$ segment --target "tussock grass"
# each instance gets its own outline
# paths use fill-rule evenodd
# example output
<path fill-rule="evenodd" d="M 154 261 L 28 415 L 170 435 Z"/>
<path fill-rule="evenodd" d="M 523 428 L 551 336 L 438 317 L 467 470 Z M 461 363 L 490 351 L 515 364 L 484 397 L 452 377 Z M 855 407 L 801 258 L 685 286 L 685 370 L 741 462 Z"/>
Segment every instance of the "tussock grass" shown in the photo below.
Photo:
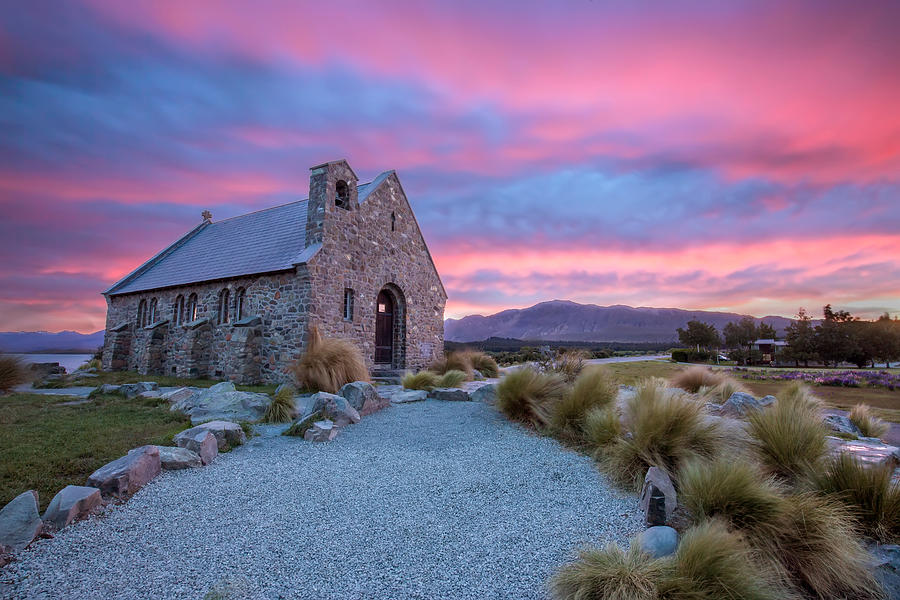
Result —
<path fill-rule="evenodd" d="M 712 387 L 702 387 L 698 393 L 702 396 L 704 400 L 721 404 L 725 403 L 734 393 L 738 392 L 749 393 L 747 388 L 733 379 L 725 376 L 722 381 Z"/>
<path fill-rule="evenodd" d="M 102 368 L 102 364 L 99 358 L 94 358 L 82 364 L 78 369 L 80 370 L 84 370 L 92 368 L 99 370 Z"/>
<path fill-rule="evenodd" d="M 552 596 L 557 600 L 591 600 L 598 599 L 633 600 L 655 600 L 659 598 L 657 584 L 666 574 L 666 564 L 662 561 L 654 561 L 640 551 L 636 543 L 630 550 L 624 551 L 616 545 L 609 545 L 602 549 L 591 549 L 581 551 L 576 561 L 562 567 L 552 579 L 550 584 Z"/>
<path fill-rule="evenodd" d="M 863 464 L 848 453 L 842 453 L 829 461 L 824 469 L 817 471 L 810 476 L 815 489 L 834 498 L 843 503 L 859 522 L 862 529 L 869 535 L 883 542 L 896 543 L 900 540 L 900 485 L 892 483 L 893 466 L 889 464 L 873 465 Z"/>
<path fill-rule="evenodd" d="M 724 451 L 728 441 L 723 428 L 715 421 L 707 420 L 702 403 L 685 394 L 674 394 L 667 391 L 665 380 L 651 379 L 639 383 L 635 395 L 625 403 L 623 415 L 624 427 L 632 435 L 619 437 L 606 451 L 601 462 L 609 475 L 622 483 L 635 486 L 650 466 L 660 467 L 674 479 L 680 466 L 691 459 L 700 458 L 711 458 Z"/>
<path fill-rule="evenodd" d="M 541 372 L 526 366 L 507 375 L 497 386 L 497 408 L 510 419 L 529 423 L 537 428 L 545 428 L 549 424 L 555 404 L 559 402 L 566 392 L 565 380 L 557 374 Z"/>
<path fill-rule="evenodd" d="M 566 382 L 571 383 L 575 381 L 581 373 L 585 365 L 585 352 L 578 350 L 566 350 L 561 353 L 551 360 L 546 368 L 546 370 L 559 374 Z"/>
<path fill-rule="evenodd" d="M 457 370 L 448 370 L 440 377 L 437 387 L 446 388 L 454 388 L 458 387 L 468 379 L 465 372 Z"/>
<path fill-rule="evenodd" d="M 0 354 L 0 392 L 7 392 L 17 386 L 27 382 L 29 379 L 25 363 L 20 357 L 8 354 Z"/>
<path fill-rule="evenodd" d="M 584 418 L 583 429 L 583 437 L 588 446 L 597 451 L 601 451 L 616 440 L 622 433 L 622 428 L 619 416 L 614 406 L 605 407 L 595 407 L 587 411 Z"/>
<path fill-rule="evenodd" d="M 369 381 L 369 374 L 362 355 L 358 348 L 347 340 L 322 337 L 317 327 L 313 326 L 310 330 L 309 341 L 306 352 L 290 367 L 299 385 L 314 390 L 335 393 L 344 385 L 356 381 Z"/>
<path fill-rule="evenodd" d="M 439 375 L 443 375 L 448 371 L 454 370 L 464 372 L 468 381 L 474 378 L 472 357 L 475 352 L 469 351 L 455 351 L 446 353 L 444 357 L 433 362 L 427 369 L 434 372 Z"/>
<path fill-rule="evenodd" d="M 572 437 L 580 436 L 586 413 L 593 408 L 601 408 L 611 405 L 615 400 L 618 393 L 618 386 L 610 376 L 608 371 L 601 367 L 592 367 L 583 371 L 576 380 L 570 392 L 565 395 L 554 407 L 551 423 L 552 429 L 558 433 Z"/>
<path fill-rule="evenodd" d="M 487 378 L 495 378 L 499 376 L 499 368 L 495 360 L 490 356 L 483 352 L 470 352 L 470 360 L 474 368 Z"/>
<path fill-rule="evenodd" d="M 862 404 L 857 404 L 849 412 L 849 420 L 860 429 L 862 436 L 867 437 L 875 437 L 880 438 L 890 431 L 890 425 L 875 416 L 868 405 Z"/>
<path fill-rule="evenodd" d="M 775 404 L 765 410 L 751 412 L 748 416 L 749 432 L 752 438 L 751 443 L 764 467 L 772 473 L 789 481 L 794 481 L 815 467 L 824 457 L 827 449 L 825 437 L 826 429 L 821 417 L 820 402 L 804 387 L 792 386 Z"/>
<path fill-rule="evenodd" d="M 266 409 L 261 421 L 265 423 L 286 423 L 291 421 L 295 418 L 297 413 L 295 399 L 296 390 L 288 386 L 279 391 Z"/>
<path fill-rule="evenodd" d="M 670 379 L 671 386 L 680 388 L 690 393 L 698 393 L 701 387 L 713 388 L 722 382 L 726 377 L 705 367 L 699 366 L 694 366 L 675 373 Z"/>
<path fill-rule="evenodd" d="M 414 374 L 410 373 L 404 376 L 402 380 L 402 384 L 405 389 L 430 391 L 439 385 L 440 377 L 433 372 L 424 370 Z"/>

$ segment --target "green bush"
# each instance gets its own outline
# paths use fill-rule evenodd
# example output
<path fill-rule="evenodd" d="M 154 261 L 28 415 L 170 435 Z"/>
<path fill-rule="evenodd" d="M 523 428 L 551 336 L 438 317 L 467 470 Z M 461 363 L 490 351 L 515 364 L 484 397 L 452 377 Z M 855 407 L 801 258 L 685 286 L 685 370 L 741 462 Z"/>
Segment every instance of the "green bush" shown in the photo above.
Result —
<path fill-rule="evenodd" d="M 583 431 L 583 437 L 588 446 L 599 452 L 615 441 L 622 433 L 622 429 L 619 416 L 614 406 L 595 407 L 587 411 L 584 418 Z"/>
<path fill-rule="evenodd" d="M 654 561 L 640 551 L 635 543 L 627 553 L 614 544 L 601 549 L 582 550 L 579 554 L 578 560 L 562 567 L 552 579 L 550 585 L 553 598 L 560 600 L 600 600 L 604 599 L 627 600 L 655 600 L 659 598 L 657 586 L 667 570 L 663 561 Z"/>
<path fill-rule="evenodd" d="M 266 410 L 261 420 L 263 423 L 286 423 L 291 421 L 295 418 L 297 413 L 295 399 L 296 390 L 287 386 L 276 394 Z"/>
<path fill-rule="evenodd" d="M 792 385 L 772 406 L 760 411 L 751 412 L 748 416 L 748 429 L 753 439 L 751 443 L 763 465 L 772 473 L 789 481 L 793 481 L 809 472 L 824 458 L 827 449 L 825 437 L 826 431 L 822 418 L 819 401 L 804 388 Z"/>
<path fill-rule="evenodd" d="M 554 407 L 566 392 L 565 381 L 558 374 L 539 372 L 532 368 L 524 367 L 506 375 L 497 387 L 497 408 L 510 419 L 529 423 L 537 428 L 545 428 L 549 423 Z"/>
<path fill-rule="evenodd" d="M 577 378 L 571 391 L 564 396 L 554 407 L 551 424 L 554 431 L 571 436 L 580 436 L 586 413 L 591 409 L 598 407 L 602 408 L 609 405 L 615 401 L 618 391 L 618 386 L 612 378 L 608 370 L 601 367 L 592 367 L 583 371 Z"/>
<path fill-rule="evenodd" d="M 430 371 L 424 370 L 414 374 L 410 373 L 404 376 L 402 380 L 402 384 L 405 389 L 430 391 L 438 386 L 440 379 L 438 375 Z"/>
<path fill-rule="evenodd" d="M 849 413 L 849 418 L 851 422 L 859 428 L 862 436 L 881 438 L 890 430 L 890 425 L 873 415 L 870 408 L 866 405 L 860 404 L 854 406 Z"/>
<path fill-rule="evenodd" d="M 811 476 L 814 487 L 822 493 L 829 495 L 843 503 L 859 522 L 865 532 L 875 538 L 888 543 L 897 543 L 900 539 L 900 485 L 892 483 L 893 469 L 892 464 L 868 465 L 861 462 L 846 453 L 842 453 L 829 461 L 823 469 L 815 471 Z"/>
<path fill-rule="evenodd" d="M 0 392 L 7 392 L 17 386 L 27 382 L 28 378 L 26 367 L 24 362 L 20 357 L 8 354 L 0 354 Z"/>
<path fill-rule="evenodd" d="M 464 372 L 457 370 L 448 370 L 439 379 L 437 387 L 444 388 L 455 388 L 460 386 L 467 378 Z"/>

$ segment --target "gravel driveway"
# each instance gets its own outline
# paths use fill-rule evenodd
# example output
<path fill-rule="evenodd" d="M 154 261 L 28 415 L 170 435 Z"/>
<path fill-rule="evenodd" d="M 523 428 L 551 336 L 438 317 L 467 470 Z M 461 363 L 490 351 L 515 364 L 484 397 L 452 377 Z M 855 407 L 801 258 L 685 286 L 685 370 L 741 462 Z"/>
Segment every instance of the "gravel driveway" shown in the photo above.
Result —
<path fill-rule="evenodd" d="M 203 469 L 164 473 L 126 504 L 110 510 L 105 516 L 76 524 L 50 540 L 40 540 L 0 573 L 0 598 L 202 598 L 212 587 L 230 588 L 234 598 L 399 599 L 509 598 L 514 599 L 546 598 L 546 580 L 556 566 L 571 558 L 580 543 L 625 542 L 640 529 L 636 497 L 613 490 L 588 459 L 505 421 L 493 408 L 482 404 L 429 401 L 390 407 L 348 428 L 331 444 L 311 444 L 300 439 L 269 435 L 257 437 Z"/>

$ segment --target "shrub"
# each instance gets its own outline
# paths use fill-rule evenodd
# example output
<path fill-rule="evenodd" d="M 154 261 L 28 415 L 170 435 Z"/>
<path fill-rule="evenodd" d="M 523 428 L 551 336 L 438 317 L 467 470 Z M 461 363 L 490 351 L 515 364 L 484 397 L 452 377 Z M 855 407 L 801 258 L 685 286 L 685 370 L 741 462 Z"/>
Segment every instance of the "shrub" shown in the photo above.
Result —
<path fill-rule="evenodd" d="M 290 387 L 284 387 L 276 394 L 266 410 L 261 420 L 263 423 L 284 423 L 292 421 L 296 416 L 296 406 L 294 398 L 296 391 Z"/>
<path fill-rule="evenodd" d="M 740 383 L 728 377 L 723 376 L 722 381 L 710 388 L 704 387 L 700 388 L 699 393 L 705 400 L 721 404 L 727 401 L 734 393 L 739 392 L 748 393 L 748 390 Z"/>
<path fill-rule="evenodd" d="M 495 378 L 499 376 L 499 368 L 496 361 L 490 356 L 483 352 L 470 352 L 470 359 L 472 366 L 487 378 Z"/>
<path fill-rule="evenodd" d="M 571 391 L 562 398 L 560 402 L 555 405 L 552 417 L 552 426 L 555 431 L 580 434 L 585 415 L 591 408 L 608 406 L 615 401 L 618 391 L 618 386 L 611 377 L 608 370 L 601 367 L 594 367 L 585 370 L 578 376 Z"/>
<path fill-rule="evenodd" d="M 452 370 L 464 372 L 467 380 L 473 379 L 473 360 L 472 358 L 475 353 L 471 351 L 455 351 L 446 353 L 444 357 L 433 362 L 428 369 L 440 375 Z"/>
<path fill-rule="evenodd" d="M 8 354 L 0 354 L 0 391 L 7 392 L 13 388 L 28 381 L 28 377 L 26 367 L 24 362 L 20 357 Z"/>
<path fill-rule="evenodd" d="M 100 359 L 96 358 L 92 358 L 92 359 L 82 364 L 78 369 L 83 370 L 94 368 L 98 370 L 102 369 L 102 364 Z"/>
<path fill-rule="evenodd" d="M 410 373 L 404 376 L 402 380 L 402 384 L 405 389 L 416 390 L 423 390 L 430 391 L 439 385 L 440 377 L 436 374 L 426 369 L 415 374 Z"/>
<path fill-rule="evenodd" d="M 884 542 L 895 543 L 900 537 L 900 485 L 892 483 L 893 466 L 889 464 L 869 465 L 863 463 L 846 453 L 842 453 L 828 462 L 825 468 L 812 474 L 811 479 L 816 489 L 837 499 L 856 517 L 866 533 Z"/>
<path fill-rule="evenodd" d="M 548 358 L 542 361 L 542 370 L 559 374 L 566 382 L 570 383 L 574 382 L 584 368 L 585 362 L 585 353 L 579 350 L 566 350 L 554 356 Z"/>
<path fill-rule="evenodd" d="M 624 426 L 632 435 L 619 437 L 609 448 L 603 460 L 604 466 L 610 476 L 624 483 L 637 484 L 649 466 L 658 466 L 674 478 L 678 468 L 688 460 L 696 458 L 711 458 L 726 447 L 725 430 L 717 422 L 706 419 L 703 404 L 686 394 L 672 394 L 665 389 L 665 380 L 651 379 L 638 384 L 636 394 L 627 401 L 624 408 Z"/>
<path fill-rule="evenodd" d="M 638 545 L 634 544 L 627 552 L 615 545 L 610 545 L 602 549 L 592 549 L 580 551 L 578 560 L 562 567 L 552 579 L 550 585 L 553 597 L 558 600 L 580 600 L 603 599 L 630 600 L 654 600 L 658 598 L 657 584 L 662 578 L 665 572 L 665 563 L 651 558 L 640 551 Z"/>
<path fill-rule="evenodd" d="M 356 381 L 369 381 L 369 374 L 362 355 L 356 346 L 347 340 L 328 338 L 322 338 L 317 327 L 313 326 L 310 330 L 309 341 L 306 352 L 290 367 L 299 385 L 314 390 L 335 393 L 344 385 Z"/>
<path fill-rule="evenodd" d="M 708 368 L 700 366 L 694 366 L 680 371 L 671 377 L 670 382 L 672 386 L 680 388 L 690 393 L 698 393 L 701 387 L 713 388 L 726 379 L 723 375 L 714 372 Z"/>
<path fill-rule="evenodd" d="M 566 390 L 565 381 L 556 373 L 543 373 L 526 366 L 507 375 L 497 386 L 497 408 L 511 419 L 529 423 L 538 428 L 542 428 L 548 425 L 554 404 L 560 401 Z"/>
<path fill-rule="evenodd" d="M 778 529 L 783 516 L 784 500 L 779 487 L 775 481 L 765 477 L 750 463 L 719 458 L 713 461 L 694 461 L 685 465 L 678 473 L 679 500 L 690 512 L 696 523 L 708 518 L 720 518 L 736 529 L 772 532 Z"/>
<path fill-rule="evenodd" d="M 879 419 L 871 413 L 871 409 L 867 405 L 861 404 L 853 407 L 849 413 L 849 418 L 851 422 L 859 428 L 862 435 L 866 437 L 875 437 L 880 438 L 886 434 L 890 429 L 890 425 Z"/>
<path fill-rule="evenodd" d="M 751 444 L 755 449 L 763 465 L 771 472 L 791 482 L 806 473 L 822 460 L 827 449 L 825 440 L 826 430 L 822 420 L 818 401 L 804 389 L 794 386 L 768 409 L 748 413 L 749 431 L 752 437 Z"/>
<path fill-rule="evenodd" d="M 437 387 L 446 388 L 455 388 L 461 385 L 467 378 L 464 372 L 457 370 L 448 370 L 439 379 Z"/>
<path fill-rule="evenodd" d="M 740 535 L 728 530 L 724 524 L 712 519 L 690 529 L 685 533 L 672 560 L 672 570 L 659 585 L 660 597 L 668 600 L 719 599 L 766 600 L 779 600 L 786 598 L 786 590 L 781 589 L 768 574 L 755 563 L 752 550 Z"/>
<path fill-rule="evenodd" d="M 595 407 L 586 412 L 582 429 L 585 442 L 596 450 L 601 450 L 613 442 L 621 435 L 622 429 L 619 416 L 613 406 Z"/>

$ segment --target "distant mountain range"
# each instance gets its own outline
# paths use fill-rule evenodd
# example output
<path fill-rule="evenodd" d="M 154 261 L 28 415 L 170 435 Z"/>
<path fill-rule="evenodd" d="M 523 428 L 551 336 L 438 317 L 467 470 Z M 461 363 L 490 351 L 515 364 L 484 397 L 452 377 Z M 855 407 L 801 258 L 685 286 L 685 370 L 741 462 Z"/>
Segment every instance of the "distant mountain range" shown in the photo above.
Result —
<path fill-rule="evenodd" d="M 459 319 L 445 319 L 445 337 L 446 341 L 465 342 L 481 341 L 491 337 L 512 338 L 523 340 L 609 342 L 636 342 L 675 343 L 677 339 L 676 329 L 685 327 L 687 322 L 694 319 L 715 325 L 720 332 L 727 323 L 738 321 L 746 316 L 735 313 L 685 310 L 670 308 L 631 307 L 622 305 L 600 306 L 561 300 L 553 300 L 522 309 L 510 309 L 488 316 L 472 315 Z M 792 320 L 777 316 L 767 316 L 753 320 L 772 325 L 781 337 Z"/>
<path fill-rule="evenodd" d="M 72 331 L 65 331 L 54 333 L 42 331 L 36 332 L 0 332 L 0 351 L 18 353 L 55 353 L 80 351 L 78 352 L 92 353 L 104 343 L 104 330 L 89 334 L 83 334 Z"/>

